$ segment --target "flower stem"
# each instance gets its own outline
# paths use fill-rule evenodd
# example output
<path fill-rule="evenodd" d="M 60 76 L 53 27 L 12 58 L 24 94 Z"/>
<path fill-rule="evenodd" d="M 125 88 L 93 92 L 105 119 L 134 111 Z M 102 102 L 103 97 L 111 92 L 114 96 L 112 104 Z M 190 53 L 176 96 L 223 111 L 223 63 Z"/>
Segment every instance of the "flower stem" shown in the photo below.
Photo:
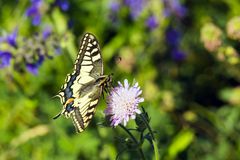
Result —
<path fill-rule="evenodd" d="M 144 116 L 141 114 L 140 115 L 148 129 L 153 140 L 155 140 L 155 138 L 152 130 Z"/>
<path fill-rule="evenodd" d="M 139 144 L 137 140 L 129 130 L 121 124 L 119 124 L 120 127 L 125 131 L 126 131 L 131 138 L 134 142 L 135 143 L 137 144 L 139 153 L 142 159 L 143 160 L 145 160 L 145 157 L 141 147 L 139 147 Z"/>
<path fill-rule="evenodd" d="M 155 160 L 159 160 L 160 157 L 157 144 L 157 141 L 155 141 L 155 138 L 152 130 L 150 126 L 149 125 L 149 124 L 145 118 L 141 113 L 140 115 L 143 120 L 143 121 L 147 127 L 152 138 L 153 147 L 154 147 Z"/>

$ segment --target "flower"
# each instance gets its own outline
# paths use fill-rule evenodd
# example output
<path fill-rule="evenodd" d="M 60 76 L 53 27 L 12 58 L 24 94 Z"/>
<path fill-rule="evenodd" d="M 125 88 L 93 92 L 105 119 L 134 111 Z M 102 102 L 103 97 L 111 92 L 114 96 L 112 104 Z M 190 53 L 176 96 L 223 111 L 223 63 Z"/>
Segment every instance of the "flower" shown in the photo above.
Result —
<path fill-rule="evenodd" d="M 17 47 L 17 42 L 16 42 L 18 31 L 17 27 L 15 30 L 14 28 L 14 31 L 6 36 L 4 36 L 0 37 L 0 44 L 2 42 L 6 42 L 7 43 L 13 47 L 17 48 L 15 47 Z"/>
<path fill-rule="evenodd" d="M 185 59 L 186 57 L 186 53 L 185 53 L 177 48 L 174 48 L 171 52 L 172 59 L 176 60 L 177 61 L 181 61 Z"/>
<path fill-rule="evenodd" d="M 125 4 L 130 8 L 130 13 L 132 18 L 134 19 L 138 18 L 144 8 L 145 4 L 145 0 L 125 0 Z"/>
<path fill-rule="evenodd" d="M 54 47 L 53 45 L 55 53 L 58 55 L 62 53 L 62 49 L 61 46 L 57 45 L 55 45 Z"/>
<path fill-rule="evenodd" d="M 227 22 L 227 35 L 231 38 L 235 40 L 240 40 L 240 18 L 239 16 L 235 16 L 237 17 L 234 17 Z"/>
<path fill-rule="evenodd" d="M 51 35 L 52 31 L 53 30 L 49 27 L 47 27 L 43 30 L 42 34 L 43 40 L 45 40 Z"/>
<path fill-rule="evenodd" d="M 32 21 L 32 24 L 35 26 L 39 25 L 41 22 L 41 18 L 42 16 L 40 10 L 43 3 L 42 0 L 31 0 L 31 5 L 26 11 L 26 16 L 30 17 Z"/>
<path fill-rule="evenodd" d="M 166 31 L 166 41 L 169 45 L 174 47 L 177 46 L 178 46 L 180 39 L 180 33 L 175 29 L 171 27 L 168 27 Z"/>
<path fill-rule="evenodd" d="M 55 3 L 55 5 L 59 6 L 62 11 L 67 11 L 69 8 L 69 4 L 68 0 L 56 0 Z"/>
<path fill-rule="evenodd" d="M 6 37 L 5 41 L 10 45 L 14 47 L 17 47 L 17 43 L 16 40 L 18 32 L 18 31 L 17 27 L 13 32 Z"/>
<path fill-rule="evenodd" d="M 118 12 L 120 8 L 120 6 L 119 2 L 115 1 L 114 1 L 110 3 L 110 8 L 112 12 Z"/>
<path fill-rule="evenodd" d="M 180 18 L 183 18 L 186 14 L 186 8 L 178 2 L 180 1 L 178 0 L 164 0 L 163 3 L 164 1 L 165 9 L 165 15 L 168 16 L 172 15 L 172 14 Z"/>
<path fill-rule="evenodd" d="M 201 28 L 201 32 L 200 36 L 201 40 L 204 45 L 205 48 L 210 52 L 214 52 L 216 51 L 221 47 L 222 43 L 223 39 L 222 41 L 222 36 L 223 34 L 221 29 L 215 25 L 211 23 L 207 23 Z"/>
<path fill-rule="evenodd" d="M 9 65 L 10 63 L 10 61 L 12 57 L 11 53 L 7 51 L 0 51 L 0 68 L 3 68 Z"/>
<path fill-rule="evenodd" d="M 138 83 L 133 84 L 133 86 L 130 86 L 127 79 L 124 80 L 124 85 L 123 85 L 119 82 L 118 81 L 118 86 L 112 89 L 107 99 L 107 107 L 105 111 L 104 111 L 106 116 L 110 116 L 111 126 L 117 127 L 116 126 L 122 122 L 125 127 L 127 123 L 130 119 L 134 119 L 136 118 L 136 114 L 140 114 L 141 112 L 138 108 L 139 103 L 144 101 L 144 98 L 138 96 L 142 93 L 142 91 L 138 85 Z"/>
<path fill-rule="evenodd" d="M 67 24 L 68 28 L 68 29 L 72 29 L 74 25 L 74 23 L 73 19 L 69 19 Z"/>
<path fill-rule="evenodd" d="M 40 55 L 39 56 L 39 60 L 38 58 L 37 62 L 33 63 L 26 63 L 26 69 L 31 73 L 35 75 L 39 74 L 38 73 L 38 69 L 43 62 L 44 58 L 44 56 Z"/>
<path fill-rule="evenodd" d="M 149 16 L 145 23 L 147 27 L 151 30 L 156 29 L 154 28 L 158 27 L 159 24 L 155 16 L 151 15 L 153 16 Z"/>

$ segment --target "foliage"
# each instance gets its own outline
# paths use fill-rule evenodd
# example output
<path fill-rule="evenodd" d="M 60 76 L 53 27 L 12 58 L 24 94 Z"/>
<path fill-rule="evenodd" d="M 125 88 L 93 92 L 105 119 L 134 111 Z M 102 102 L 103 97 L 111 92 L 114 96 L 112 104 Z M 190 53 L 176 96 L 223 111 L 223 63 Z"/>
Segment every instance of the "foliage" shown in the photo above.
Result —
<path fill-rule="evenodd" d="M 87 32 L 93 33 L 97 37 L 101 47 L 105 74 L 113 74 L 113 86 L 127 78 L 131 82 L 134 78 L 141 86 L 144 110 L 143 116 L 153 131 L 149 132 L 137 116 L 135 121 L 129 121 L 127 128 L 140 144 L 146 159 L 153 159 L 159 156 L 163 160 L 175 159 L 206 160 L 214 159 L 223 160 L 234 160 L 240 157 L 240 103 L 240 91 L 239 87 L 240 79 L 239 60 L 240 20 L 240 2 L 236 0 L 229 1 L 225 0 L 196 1 L 184 0 L 61 0 L 16 0 L 8 1 L 0 0 L 0 125 L 0 159 L 93 159 L 138 159 L 139 155 L 132 139 L 120 126 L 113 128 L 105 124 L 104 110 L 106 109 L 106 98 L 102 98 L 92 122 L 82 134 L 76 134 L 73 125 L 69 120 L 62 117 L 56 120 L 51 119 L 63 108 L 58 99 L 51 98 L 58 92 L 67 74 L 72 71 L 74 61 L 78 52 L 79 42 L 82 35 Z M 151 132 L 155 138 L 149 138 Z M 144 131 L 144 138 L 140 136 Z"/>

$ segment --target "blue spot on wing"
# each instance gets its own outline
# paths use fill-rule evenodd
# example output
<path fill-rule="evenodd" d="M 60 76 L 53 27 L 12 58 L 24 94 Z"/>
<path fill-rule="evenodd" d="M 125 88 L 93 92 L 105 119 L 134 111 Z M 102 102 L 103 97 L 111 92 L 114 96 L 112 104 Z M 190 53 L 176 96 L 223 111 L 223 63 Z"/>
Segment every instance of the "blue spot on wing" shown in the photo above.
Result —
<path fill-rule="evenodd" d="M 75 75 L 71 75 L 71 77 L 67 84 L 67 85 L 64 91 L 64 94 L 66 98 L 66 100 L 73 97 L 71 96 L 73 95 L 71 87 L 76 79 L 77 76 Z"/>

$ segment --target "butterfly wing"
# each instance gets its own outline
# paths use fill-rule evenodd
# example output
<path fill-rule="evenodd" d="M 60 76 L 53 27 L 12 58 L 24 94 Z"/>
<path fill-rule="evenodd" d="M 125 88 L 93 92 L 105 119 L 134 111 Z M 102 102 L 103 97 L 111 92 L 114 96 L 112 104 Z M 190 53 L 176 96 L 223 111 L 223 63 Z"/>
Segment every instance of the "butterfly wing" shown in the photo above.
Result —
<path fill-rule="evenodd" d="M 63 105 L 63 109 L 61 113 L 65 115 L 68 119 L 70 116 L 76 128 L 77 132 L 81 132 L 87 127 L 95 112 L 95 109 L 101 95 L 102 89 L 102 85 L 100 85 L 99 79 L 103 74 L 103 66 L 101 54 L 99 45 L 95 37 L 91 33 L 86 33 L 82 39 L 80 45 L 80 49 L 76 60 L 74 64 L 74 68 L 73 73 L 67 75 L 65 82 L 57 96 L 60 97 L 60 100 Z"/>

